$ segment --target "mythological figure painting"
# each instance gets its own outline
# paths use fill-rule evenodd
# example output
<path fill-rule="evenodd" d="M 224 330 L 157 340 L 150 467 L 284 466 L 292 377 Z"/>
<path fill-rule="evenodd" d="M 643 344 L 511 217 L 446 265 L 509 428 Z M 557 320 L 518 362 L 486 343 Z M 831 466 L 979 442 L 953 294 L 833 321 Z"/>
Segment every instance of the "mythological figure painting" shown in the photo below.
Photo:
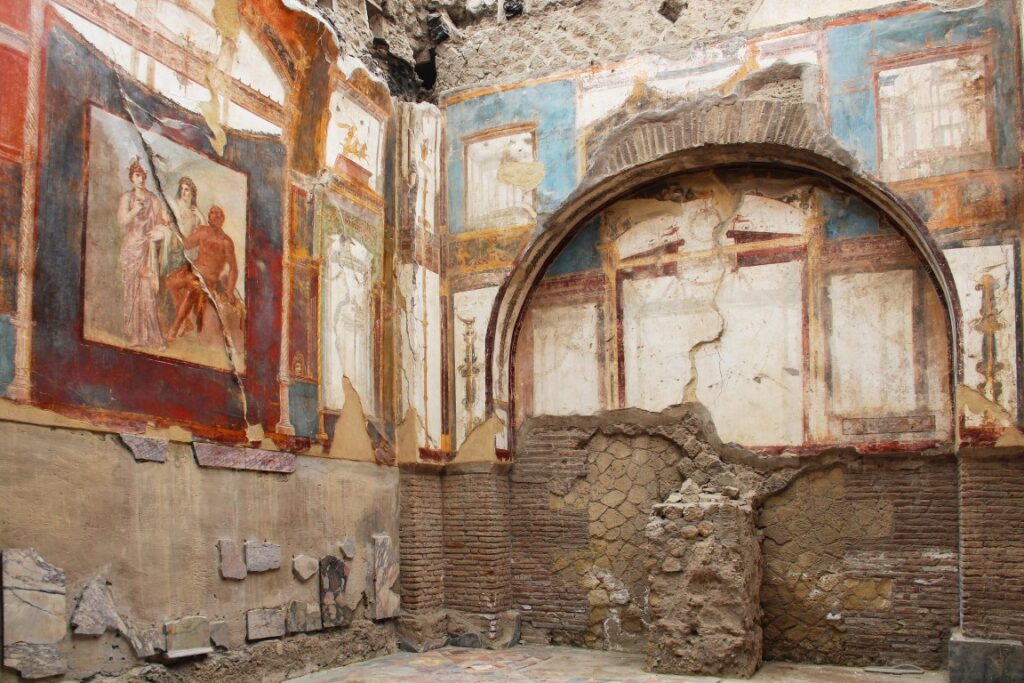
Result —
<path fill-rule="evenodd" d="M 247 177 L 154 133 L 138 131 L 132 123 L 95 107 L 90 110 L 87 213 L 85 254 L 84 337 L 91 341 L 226 370 L 244 370 L 245 279 L 244 281 Z"/>

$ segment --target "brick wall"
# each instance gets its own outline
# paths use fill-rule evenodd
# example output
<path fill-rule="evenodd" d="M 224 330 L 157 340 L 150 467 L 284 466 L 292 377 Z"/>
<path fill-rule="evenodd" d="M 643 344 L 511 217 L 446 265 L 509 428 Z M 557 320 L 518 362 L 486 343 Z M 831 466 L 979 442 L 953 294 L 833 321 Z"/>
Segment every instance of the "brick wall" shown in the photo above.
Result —
<path fill-rule="evenodd" d="M 442 480 L 439 467 L 402 466 L 400 482 L 401 505 L 400 510 L 400 573 L 402 592 L 402 605 L 404 610 L 419 611 L 442 608 L 444 604 L 444 557 L 442 503 Z"/>
<path fill-rule="evenodd" d="M 511 560 L 508 465 L 484 463 L 456 464 L 447 466 L 443 480 L 445 604 L 448 608 L 483 616 L 494 625 L 497 614 L 511 609 L 512 599 L 510 566 Z"/>
<path fill-rule="evenodd" d="M 564 581 L 557 573 L 557 559 L 569 552 L 589 549 L 587 510 L 551 506 L 551 489 L 564 494 L 585 470 L 586 462 L 585 452 L 576 447 L 588 433 L 578 429 L 562 429 L 537 429 L 520 433 L 517 443 L 516 463 L 511 476 L 512 580 L 515 607 L 522 615 L 524 636 L 529 641 L 547 642 L 547 629 L 581 633 L 589 628 L 589 607 L 586 590 L 577 585 Z"/>
<path fill-rule="evenodd" d="M 963 634 L 968 637 L 1024 640 L 1024 455 L 1013 456 L 984 457 L 963 455 L 961 459 L 961 510 L 963 569 Z"/>
<path fill-rule="evenodd" d="M 762 600 L 766 658 L 852 665 L 911 662 L 929 668 L 944 664 L 948 635 L 958 622 L 957 471 L 953 457 L 880 457 L 851 459 L 833 468 L 804 475 L 782 493 L 767 501 L 761 514 L 766 564 Z"/>

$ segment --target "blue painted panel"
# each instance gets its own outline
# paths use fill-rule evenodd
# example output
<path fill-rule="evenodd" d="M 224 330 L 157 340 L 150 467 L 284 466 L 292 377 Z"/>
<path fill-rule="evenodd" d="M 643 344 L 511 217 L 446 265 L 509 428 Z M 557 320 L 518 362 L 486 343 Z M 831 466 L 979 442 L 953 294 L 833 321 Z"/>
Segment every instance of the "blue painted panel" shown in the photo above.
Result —
<path fill-rule="evenodd" d="M 991 40 L 994 65 L 992 86 L 996 116 L 996 157 L 998 167 L 1016 167 L 1019 153 L 1015 140 L 1015 116 L 1009 114 L 1017 108 L 1015 87 L 1017 54 L 1012 4 L 1006 0 L 998 0 L 975 9 L 951 12 L 927 11 L 904 14 L 871 22 L 833 27 L 826 31 L 826 66 L 828 97 L 833 133 L 862 163 L 867 171 L 877 172 L 876 105 L 873 80 L 873 65 L 880 60 L 937 49 Z"/>
<path fill-rule="evenodd" d="M 289 419 L 295 430 L 296 435 L 301 437 L 314 438 L 318 432 L 319 422 L 319 414 L 317 388 L 315 383 L 293 380 L 289 386 Z"/>
<path fill-rule="evenodd" d="M 539 212 L 551 211 L 572 191 L 577 181 L 577 154 L 575 124 L 575 93 L 572 81 L 565 80 L 527 86 L 460 102 L 446 107 L 448 146 L 448 181 L 449 233 L 459 233 L 467 230 L 464 220 L 464 197 L 465 187 L 464 164 L 465 137 L 490 128 L 519 123 L 536 123 L 538 160 L 545 166 L 545 176 L 538 189 Z"/>
<path fill-rule="evenodd" d="M 880 221 L 878 212 L 852 195 L 829 193 L 823 196 L 822 208 L 825 216 L 825 232 L 828 240 L 847 239 L 881 234 L 883 230 Z"/>
<path fill-rule="evenodd" d="M 0 315 L 0 394 L 5 393 L 9 385 L 13 379 L 14 371 L 15 339 L 15 330 L 10 316 L 4 315 Z"/>
<path fill-rule="evenodd" d="M 545 274 L 545 278 L 597 269 L 601 268 L 601 258 L 597 248 L 600 237 L 599 229 L 600 225 L 600 217 L 595 217 L 592 221 L 577 232 L 550 265 Z"/>

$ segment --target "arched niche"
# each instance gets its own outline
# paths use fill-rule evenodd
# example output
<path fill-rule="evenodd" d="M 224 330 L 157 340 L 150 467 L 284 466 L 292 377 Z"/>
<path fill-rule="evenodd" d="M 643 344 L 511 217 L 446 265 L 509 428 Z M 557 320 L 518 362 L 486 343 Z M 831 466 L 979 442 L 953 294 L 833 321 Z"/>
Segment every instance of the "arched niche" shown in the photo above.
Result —
<path fill-rule="evenodd" d="M 858 164 L 829 134 L 814 104 L 744 99 L 733 96 L 679 102 L 638 114 L 610 131 L 594 146 L 587 172 L 575 191 L 553 212 L 539 218 L 537 234 L 517 260 L 513 270 L 500 289 L 490 319 L 487 337 L 487 407 L 505 420 L 511 446 L 515 396 L 515 355 L 526 307 L 541 278 L 572 237 L 613 204 L 658 181 L 678 174 L 704 172 L 735 166 L 760 167 L 819 179 L 872 209 L 900 234 L 921 260 L 939 298 L 948 332 L 950 407 L 956 415 L 954 392 L 962 372 L 959 348 L 961 316 L 952 275 L 944 257 L 918 215 L 894 193 L 859 169 Z"/>

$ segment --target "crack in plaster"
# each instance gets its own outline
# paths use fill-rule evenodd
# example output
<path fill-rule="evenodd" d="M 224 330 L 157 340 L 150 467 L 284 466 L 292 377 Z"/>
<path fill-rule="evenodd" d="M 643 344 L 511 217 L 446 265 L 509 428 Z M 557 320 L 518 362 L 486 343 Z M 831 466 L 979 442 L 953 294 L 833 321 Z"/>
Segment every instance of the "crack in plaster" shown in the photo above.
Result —
<path fill-rule="evenodd" d="M 208 301 L 212 304 L 220 326 L 228 364 L 239 390 L 239 397 L 242 409 L 242 419 L 245 425 L 247 439 L 252 434 L 254 425 L 249 421 L 249 410 L 244 380 L 235 360 L 237 352 L 228 332 L 229 327 L 220 304 L 209 288 L 201 272 L 187 253 L 183 252 L 185 259 Z M 154 185 L 166 211 L 177 238 L 183 242 L 185 238 L 174 212 L 170 210 L 170 204 L 159 171 L 158 156 L 151 148 L 142 133 L 144 129 L 136 118 L 135 109 L 149 112 L 126 93 L 119 74 L 116 74 L 118 88 L 125 105 L 124 108 L 131 120 L 139 142 L 153 171 Z"/>
<path fill-rule="evenodd" d="M 717 315 L 719 322 L 717 331 L 710 336 L 693 344 L 687 353 L 690 365 L 690 377 L 684 389 L 683 403 L 698 403 L 697 390 L 698 377 L 697 354 L 705 347 L 719 344 L 727 329 L 727 322 L 719 306 L 718 299 L 727 273 L 734 269 L 730 268 L 728 256 L 721 250 L 725 247 L 723 242 L 728 226 L 736 220 L 743 193 L 734 193 L 711 172 L 710 177 L 716 186 L 714 194 L 716 206 L 715 210 L 720 218 L 713 231 L 713 243 L 718 250 L 714 257 L 714 262 L 720 267 L 714 291 L 710 300 L 710 308 Z M 722 362 L 720 348 L 718 349 L 719 363 Z M 720 219 L 724 213 L 726 218 Z"/>

